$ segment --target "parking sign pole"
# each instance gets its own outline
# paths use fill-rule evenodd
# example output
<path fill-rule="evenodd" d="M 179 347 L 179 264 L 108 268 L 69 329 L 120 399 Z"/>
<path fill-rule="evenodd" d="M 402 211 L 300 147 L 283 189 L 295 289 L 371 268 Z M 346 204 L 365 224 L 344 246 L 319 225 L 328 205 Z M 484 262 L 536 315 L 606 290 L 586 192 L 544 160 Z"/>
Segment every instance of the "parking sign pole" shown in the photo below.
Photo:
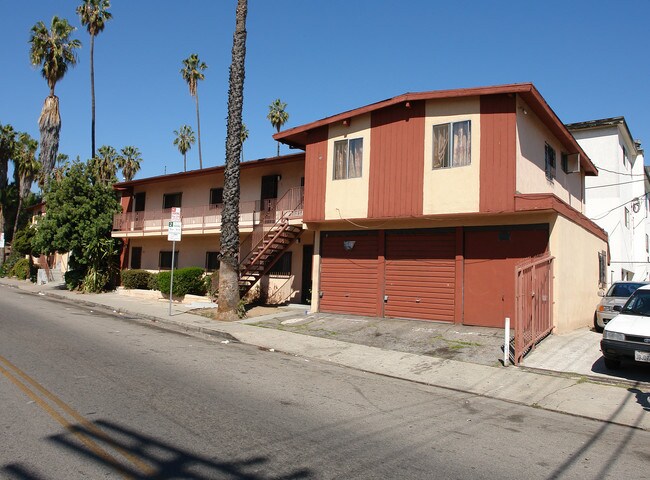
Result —
<path fill-rule="evenodd" d="M 175 245 L 175 241 L 176 240 L 172 241 L 172 252 L 171 267 L 170 286 L 169 307 L 169 316 L 173 315 L 172 314 L 172 297 L 173 287 L 174 267 Z"/>

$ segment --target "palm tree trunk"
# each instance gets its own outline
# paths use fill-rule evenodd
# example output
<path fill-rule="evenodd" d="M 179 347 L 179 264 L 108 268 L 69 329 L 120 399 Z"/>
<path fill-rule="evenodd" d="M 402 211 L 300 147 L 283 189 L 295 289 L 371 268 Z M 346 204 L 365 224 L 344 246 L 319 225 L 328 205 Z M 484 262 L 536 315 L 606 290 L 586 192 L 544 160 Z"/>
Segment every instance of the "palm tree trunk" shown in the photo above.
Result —
<path fill-rule="evenodd" d="M 16 215 L 13 228 L 12 240 L 12 242 L 15 237 L 18 225 L 23 203 L 23 197 L 21 193 L 19 193 L 18 203 Z M 19 189 L 22 190 L 22 187 Z"/>
<path fill-rule="evenodd" d="M 240 243 L 239 238 L 239 219 L 240 175 L 239 166 L 240 156 L 244 81 L 245 76 L 246 31 L 247 0 L 238 0 L 236 12 L 236 26 L 233 38 L 232 57 L 229 82 L 227 130 L 226 147 L 226 162 L 224 174 L 224 185 L 221 233 L 221 257 L 218 300 L 218 315 L 224 319 L 236 319 L 239 300 L 239 278 L 238 263 Z"/>
<path fill-rule="evenodd" d="M 197 85 L 195 96 L 196 105 L 197 121 L 198 148 L 199 158 L 200 169 L 202 169 L 202 161 L 201 138 L 200 119 L 199 110 L 198 87 Z"/>
<path fill-rule="evenodd" d="M 59 141 L 59 136 L 61 125 L 61 120 L 59 110 L 59 98 L 53 95 L 49 95 L 45 100 L 41 114 L 39 118 L 40 140 L 40 150 L 39 159 L 41 163 L 46 184 L 49 182 L 49 178 L 55 164 L 58 151 Z"/>
<path fill-rule="evenodd" d="M 279 158 L 280 154 L 280 143 L 281 142 L 277 141 L 277 155 Z"/>
<path fill-rule="evenodd" d="M 184 172 L 186 172 L 187 171 L 186 166 L 186 155 L 184 152 L 183 156 L 184 160 Z"/>
<path fill-rule="evenodd" d="M 94 76 L 94 35 L 91 35 L 90 56 L 90 69 L 91 91 L 91 145 L 92 155 L 91 159 L 95 157 L 96 148 L 95 133 L 95 99 Z"/>

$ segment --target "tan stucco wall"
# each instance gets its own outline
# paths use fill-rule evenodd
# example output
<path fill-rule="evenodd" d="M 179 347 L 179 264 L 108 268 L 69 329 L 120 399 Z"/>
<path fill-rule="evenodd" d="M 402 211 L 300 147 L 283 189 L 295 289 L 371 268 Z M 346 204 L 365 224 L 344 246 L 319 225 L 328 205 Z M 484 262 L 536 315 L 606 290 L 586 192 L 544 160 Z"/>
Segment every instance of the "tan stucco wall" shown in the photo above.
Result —
<path fill-rule="evenodd" d="M 607 250 L 607 244 L 581 227 L 558 215 L 550 224 L 550 250 L 555 259 L 553 265 L 554 276 L 553 291 L 553 316 L 555 328 L 554 333 L 564 333 L 580 327 L 592 325 L 594 311 L 600 299 L 597 295 L 599 275 L 598 252 Z"/>
<path fill-rule="evenodd" d="M 328 139 L 328 150 L 326 182 L 325 215 L 326 220 L 345 218 L 367 218 L 368 208 L 369 180 L 370 167 L 370 135 L 371 117 L 369 113 L 352 119 L 351 123 L 348 127 L 341 124 L 330 125 Z M 362 176 L 357 178 L 333 180 L 334 163 L 333 159 L 334 153 L 334 142 L 339 140 L 363 138 Z"/>
<path fill-rule="evenodd" d="M 480 97 L 465 98 L 427 101 L 425 108 L 424 165 L 423 215 L 433 214 L 477 212 L 479 208 L 480 168 Z M 433 126 L 440 124 L 471 120 L 471 164 L 467 166 L 437 169 L 432 169 L 433 159 Z"/>
<path fill-rule="evenodd" d="M 525 102 L 518 97 L 517 101 L 516 118 L 517 129 L 516 134 L 517 141 L 516 146 L 516 191 L 523 194 L 538 193 L 550 193 L 554 194 L 580 212 L 584 212 L 582 183 L 584 178 L 584 172 L 565 174 L 561 167 L 561 154 L 565 149 Z M 551 182 L 545 177 L 545 142 L 556 150 L 556 172 L 555 177 Z"/>

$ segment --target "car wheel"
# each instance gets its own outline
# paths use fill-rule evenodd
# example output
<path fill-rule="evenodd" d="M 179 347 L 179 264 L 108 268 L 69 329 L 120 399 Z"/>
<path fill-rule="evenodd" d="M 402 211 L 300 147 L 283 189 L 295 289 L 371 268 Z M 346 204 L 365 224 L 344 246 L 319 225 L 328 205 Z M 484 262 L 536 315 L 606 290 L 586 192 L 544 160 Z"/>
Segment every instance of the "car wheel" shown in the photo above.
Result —
<path fill-rule="evenodd" d="M 604 358 L 604 361 L 605 365 L 608 369 L 615 370 L 620 368 L 620 361 L 606 358 Z"/>
<path fill-rule="evenodd" d="M 603 331 L 603 327 L 599 326 L 597 320 L 597 315 L 595 312 L 594 316 L 594 320 L 593 321 L 595 330 L 599 333 L 602 333 Z"/>

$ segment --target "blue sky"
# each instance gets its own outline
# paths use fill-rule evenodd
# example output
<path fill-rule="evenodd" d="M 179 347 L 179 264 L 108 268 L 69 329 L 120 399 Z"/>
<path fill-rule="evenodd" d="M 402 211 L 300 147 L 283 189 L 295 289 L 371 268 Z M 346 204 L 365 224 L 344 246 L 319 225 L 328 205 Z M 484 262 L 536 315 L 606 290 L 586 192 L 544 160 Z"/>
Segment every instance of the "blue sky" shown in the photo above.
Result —
<path fill-rule="evenodd" d="M 650 1 L 575 0 L 532 2 L 496 0 L 449 2 L 426 0 L 249 0 L 244 119 L 251 135 L 243 147 L 246 160 L 275 156 L 274 130 L 266 118 L 269 104 L 278 97 L 288 104 L 288 128 L 408 92 L 527 82 L 533 82 L 564 123 L 624 115 L 634 137 L 650 143 L 648 36 Z M 135 1 L 113 0 L 111 8 L 114 17 L 95 41 L 97 145 L 137 146 L 143 155 L 142 169 L 135 178 L 182 171 L 183 159 L 173 144 L 173 131 L 186 122 L 196 130 L 195 105 L 179 72 L 182 60 L 194 52 L 209 65 L 205 80 L 199 84 L 204 167 L 224 164 L 228 76 L 236 0 L 139 0 Z M 63 16 L 78 28 L 74 36 L 83 42 L 78 63 L 55 88 L 61 103 L 62 124 L 60 151 L 72 157 L 90 157 L 89 38 L 74 11 L 81 0 L 0 0 L 0 122 L 39 138 L 37 119 L 48 90 L 38 68 L 29 65 L 29 29 L 40 19 L 48 25 L 53 15 Z M 198 168 L 197 145 L 188 154 L 188 169 Z M 283 145 L 281 153 L 292 153 Z"/>

